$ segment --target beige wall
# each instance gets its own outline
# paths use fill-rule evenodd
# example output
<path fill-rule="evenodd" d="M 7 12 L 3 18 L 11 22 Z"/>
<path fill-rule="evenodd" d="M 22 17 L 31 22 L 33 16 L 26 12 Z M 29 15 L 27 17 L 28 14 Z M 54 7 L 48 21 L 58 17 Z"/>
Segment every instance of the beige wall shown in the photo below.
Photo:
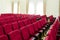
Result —
<path fill-rule="evenodd" d="M 59 0 L 46 0 L 47 4 L 46 5 L 46 15 L 48 16 L 53 15 L 54 17 L 58 17 L 59 15 Z"/>
<path fill-rule="evenodd" d="M 11 13 L 12 12 L 11 9 L 11 0 L 0 0 L 0 13 Z"/>
<path fill-rule="evenodd" d="M 46 15 L 48 16 L 52 15 L 56 17 L 59 16 L 59 0 L 46 0 L 46 4 L 47 2 L 46 7 Z M 11 1 L 13 0 L 0 0 L 0 13 L 11 13 L 12 12 L 12 8 Z M 20 13 L 26 13 L 26 0 L 20 0 Z M 16 2 L 18 2 L 18 0 L 13 1 Z M 35 1 L 33 0 L 36 4 L 36 0 Z"/>

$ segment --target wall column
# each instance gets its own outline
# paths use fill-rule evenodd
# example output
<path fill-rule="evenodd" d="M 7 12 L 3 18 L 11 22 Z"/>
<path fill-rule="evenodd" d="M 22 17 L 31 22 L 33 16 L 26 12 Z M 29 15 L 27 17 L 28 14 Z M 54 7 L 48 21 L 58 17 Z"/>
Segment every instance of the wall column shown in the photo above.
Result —
<path fill-rule="evenodd" d="M 14 11 L 14 0 L 12 0 L 12 15 Z"/>
<path fill-rule="evenodd" d="M 45 16 L 46 14 L 46 1 L 48 0 L 43 0 L 43 10 Z"/>
<path fill-rule="evenodd" d="M 29 4 L 29 0 L 26 0 L 26 14 L 28 14 Z"/>
<path fill-rule="evenodd" d="M 20 14 L 20 0 L 18 0 L 18 4 L 17 13 Z"/>

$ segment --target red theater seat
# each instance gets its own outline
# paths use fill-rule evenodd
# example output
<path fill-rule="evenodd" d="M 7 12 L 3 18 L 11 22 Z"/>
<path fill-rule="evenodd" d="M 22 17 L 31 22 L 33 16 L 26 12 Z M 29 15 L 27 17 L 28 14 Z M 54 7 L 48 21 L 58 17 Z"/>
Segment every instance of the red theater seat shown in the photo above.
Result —
<path fill-rule="evenodd" d="M 27 26 L 29 30 L 30 35 L 32 35 L 33 36 L 35 32 L 34 29 L 33 24 L 31 24 Z"/>
<path fill-rule="evenodd" d="M 41 21 L 43 20 L 38 20 L 40 21 L 36 21 L 38 22 L 38 26 L 39 30 L 43 28 L 42 25 Z"/>
<path fill-rule="evenodd" d="M 3 25 L 3 28 L 5 32 L 5 34 L 7 34 L 13 30 L 12 27 L 12 25 L 10 24 L 7 24 Z"/>
<path fill-rule="evenodd" d="M 0 40 L 8 40 L 8 37 L 6 35 L 2 35 L 1 37 L 0 35 Z"/>
<path fill-rule="evenodd" d="M 15 17 L 13 16 L 8 16 L 4 18 L 8 24 L 9 23 L 10 23 L 14 21 L 17 21 Z"/>
<path fill-rule="evenodd" d="M 12 25 L 12 26 L 14 30 L 19 29 L 19 27 L 17 22 L 13 22 Z"/>
<path fill-rule="evenodd" d="M 53 15 L 52 15 L 48 18 L 50 18 L 50 22 L 54 23 L 53 22 Z"/>
<path fill-rule="evenodd" d="M 36 32 L 38 32 L 39 28 L 38 27 L 38 22 L 34 22 L 33 24 Z"/>
<path fill-rule="evenodd" d="M 27 27 L 24 27 L 20 29 L 22 33 L 23 37 L 23 40 L 29 40 L 30 37 Z"/>
<path fill-rule="evenodd" d="M 3 35 L 4 34 L 3 29 L 0 25 L 0 35 Z"/>
<path fill-rule="evenodd" d="M 25 26 L 32 23 L 30 21 L 29 19 L 25 19 L 24 21 L 23 19 L 23 22 Z"/>
<path fill-rule="evenodd" d="M 40 34 L 36 32 L 34 28 L 33 24 L 31 24 L 27 26 L 30 34 L 32 38 L 33 37 L 36 37 Z"/>
<path fill-rule="evenodd" d="M 37 21 L 36 18 L 32 18 L 31 21 L 33 23 Z"/>
<path fill-rule="evenodd" d="M 22 40 L 22 38 L 21 34 L 19 30 L 14 30 L 16 31 L 13 31 L 8 34 L 10 38 L 10 40 Z"/>
<path fill-rule="evenodd" d="M 0 24 L 3 24 L 7 23 L 5 19 L 4 18 L 0 18 Z"/>
<path fill-rule="evenodd" d="M 19 28 L 24 27 L 23 21 L 18 21 L 18 25 L 21 27 Z"/>
<path fill-rule="evenodd" d="M 59 24 L 58 20 L 55 20 L 55 21 L 51 27 L 50 28 L 47 34 L 48 36 L 49 37 L 45 39 L 52 40 L 56 40 L 56 37 L 59 26 Z"/>

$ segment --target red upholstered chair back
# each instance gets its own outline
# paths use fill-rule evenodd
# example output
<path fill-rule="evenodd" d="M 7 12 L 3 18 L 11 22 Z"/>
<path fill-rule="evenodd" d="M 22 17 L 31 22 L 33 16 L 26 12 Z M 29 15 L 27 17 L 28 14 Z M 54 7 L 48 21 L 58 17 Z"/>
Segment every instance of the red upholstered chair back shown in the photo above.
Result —
<path fill-rule="evenodd" d="M 6 34 L 7 34 L 13 30 L 12 28 L 12 24 L 7 24 L 3 25 L 3 28 Z"/>
<path fill-rule="evenodd" d="M 4 35 L 3 29 L 1 25 L 0 27 L 0 36 L 3 35 Z"/>
<path fill-rule="evenodd" d="M 0 40 L 8 40 L 8 37 L 6 35 L 2 35 L 1 37 L 0 35 Z"/>
<path fill-rule="evenodd" d="M 28 30 L 28 28 L 26 27 L 24 27 L 20 29 L 22 33 L 23 37 L 23 40 L 29 40 L 30 36 Z"/>
<path fill-rule="evenodd" d="M 14 30 L 16 31 L 13 31 L 8 34 L 10 38 L 10 40 L 22 40 L 22 36 L 20 31 L 18 30 Z"/>

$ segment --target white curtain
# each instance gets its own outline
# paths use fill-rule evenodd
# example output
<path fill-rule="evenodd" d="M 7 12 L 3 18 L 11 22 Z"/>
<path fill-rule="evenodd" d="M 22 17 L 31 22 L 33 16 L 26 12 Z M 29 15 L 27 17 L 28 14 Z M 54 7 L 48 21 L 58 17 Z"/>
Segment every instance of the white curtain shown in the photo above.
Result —
<path fill-rule="evenodd" d="M 43 0 L 40 0 L 38 1 L 36 7 L 37 5 L 36 10 L 36 14 L 44 15 L 43 10 Z"/>
<path fill-rule="evenodd" d="M 34 3 L 33 2 L 29 2 L 29 5 L 28 14 L 34 14 Z"/>
<path fill-rule="evenodd" d="M 36 0 L 38 1 L 34 0 L 30 0 L 32 1 L 29 0 L 29 6 L 28 14 L 32 14 L 39 15 L 44 15 L 43 8 L 43 0 Z"/>
<path fill-rule="evenodd" d="M 17 14 L 17 12 L 18 4 L 16 3 L 14 3 L 14 13 Z"/>

